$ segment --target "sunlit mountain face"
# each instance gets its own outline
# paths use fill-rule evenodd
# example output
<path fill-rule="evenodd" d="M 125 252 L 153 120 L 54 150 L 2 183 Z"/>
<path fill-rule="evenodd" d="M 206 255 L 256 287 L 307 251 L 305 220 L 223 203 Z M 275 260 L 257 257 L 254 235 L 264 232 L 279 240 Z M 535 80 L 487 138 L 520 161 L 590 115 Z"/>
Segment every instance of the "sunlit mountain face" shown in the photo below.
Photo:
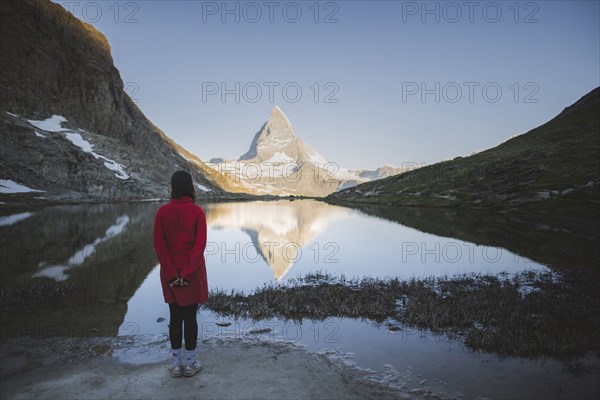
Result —
<path fill-rule="evenodd" d="M 302 201 L 290 201 L 210 204 L 204 206 L 206 213 L 208 227 L 214 229 L 239 229 L 247 233 L 258 254 L 271 268 L 276 279 L 281 280 L 289 271 L 297 258 L 298 251 L 326 230 L 331 224 L 348 216 L 350 210 L 317 201 L 304 200 Z"/>
<path fill-rule="evenodd" d="M 358 184 L 401 173 L 403 169 L 387 165 L 371 171 L 345 168 L 327 159 L 296 135 L 295 129 L 289 119 L 279 107 L 275 105 L 269 118 L 254 136 L 248 151 L 236 160 L 226 160 L 222 158 L 215 158 L 210 161 L 213 168 L 244 189 L 245 192 L 257 194 L 319 196 L 324 196 L 341 189 L 352 187 Z"/>

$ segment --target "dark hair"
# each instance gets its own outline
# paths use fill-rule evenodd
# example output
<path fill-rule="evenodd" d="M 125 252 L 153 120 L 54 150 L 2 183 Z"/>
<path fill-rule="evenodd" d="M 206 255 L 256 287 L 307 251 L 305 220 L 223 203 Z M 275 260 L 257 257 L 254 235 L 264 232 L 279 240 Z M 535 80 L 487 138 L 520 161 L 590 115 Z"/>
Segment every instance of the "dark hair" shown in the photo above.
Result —
<path fill-rule="evenodd" d="M 193 183 L 192 177 L 187 171 L 179 170 L 174 173 L 171 178 L 171 199 L 177 199 L 186 196 L 191 197 L 195 202 L 196 198 L 196 194 Z"/>

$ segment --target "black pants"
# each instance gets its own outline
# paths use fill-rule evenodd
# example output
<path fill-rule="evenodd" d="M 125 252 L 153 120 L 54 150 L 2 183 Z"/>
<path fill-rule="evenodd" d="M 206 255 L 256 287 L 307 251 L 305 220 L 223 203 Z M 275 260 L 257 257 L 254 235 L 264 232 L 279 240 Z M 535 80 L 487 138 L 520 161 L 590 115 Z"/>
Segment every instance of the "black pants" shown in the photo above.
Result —
<path fill-rule="evenodd" d="M 198 327 L 196 317 L 198 304 L 187 306 L 179 306 L 174 303 L 169 303 L 170 314 L 169 335 L 172 349 L 180 349 L 182 346 L 182 325 L 184 326 L 183 330 L 185 337 L 185 346 L 186 350 L 195 350 L 197 343 Z"/>

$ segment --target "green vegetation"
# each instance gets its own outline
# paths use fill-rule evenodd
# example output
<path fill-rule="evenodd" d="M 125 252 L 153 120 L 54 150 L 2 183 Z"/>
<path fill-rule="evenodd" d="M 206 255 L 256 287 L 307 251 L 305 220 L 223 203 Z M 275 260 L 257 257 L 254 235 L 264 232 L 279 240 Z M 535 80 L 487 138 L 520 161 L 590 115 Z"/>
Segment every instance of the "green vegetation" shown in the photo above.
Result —
<path fill-rule="evenodd" d="M 509 140 L 496 147 L 468 157 L 460 157 L 376 181 L 370 182 L 332 194 L 325 199 L 333 203 L 362 203 L 399 206 L 431 206 L 479 208 L 511 213 L 591 216 L 600 217 L 600 112 L 600 88 L 596 88 L 562 113 L 544 125 Z"/>
<path fill-rule="evenodd" d="M 308 319 L 320 320 L 330 317 L 361 318 L 387 324 L 389 330 L 399 330 L 411 327 L 462 338 L 466 346 L 475 351 L 491 352 L 503 356 L 516 356 L 528 358 L 552 357 L 568 363 L 590 351 L 600 352 L 600 337 L 598 292 L 600 284 L 598 271 L 588 270 L 586 274 L 566 272 L 562 274 L 523 272 L 513 276 L 505 275 L 496 276 L 475 274 L 410 280 L 368 278 L 356 279 L 339 278 L 325 273 L 310 274 L 284 285 L 266 285 L 251 293 L 214 291 L 210 295 L 206 307 L 220 314 L 237 317 L 257 319 L 278 318 L 297 320 Z"/>

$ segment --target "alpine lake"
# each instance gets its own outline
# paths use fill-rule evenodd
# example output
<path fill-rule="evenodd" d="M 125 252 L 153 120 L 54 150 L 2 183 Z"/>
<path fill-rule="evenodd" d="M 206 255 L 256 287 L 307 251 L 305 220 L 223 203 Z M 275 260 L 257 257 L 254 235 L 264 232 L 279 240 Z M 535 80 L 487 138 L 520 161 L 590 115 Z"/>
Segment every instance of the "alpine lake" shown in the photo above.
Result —
<path fill-rule="evenodd" d="M 201 203 L 207 217 L 208 241 L 205 253 L 211 301 L 198 309 L 200 339 L 242 337 L 292 341 L 312 351 L 338 355 L 384 380 L 393 381 L 401 391 L 422 390 L 449 398 L 599 398 L 599 300 L 598 295 L 599 237 L 597 221 L 578 219 L 542 221 L 455 209 L 365 206 L 351 208 L 314 200 Z M 154 216 L 161 203 L 149 201 L 102 204 L 57 205 L 31 209 L 3 209 L 0 217 L 2 288 L 2 341 L 28 337 L 167 335 L 169 312 L 162 295 L 158 265 L 152 242 Z M 315 297 L 322 303 L 322 310 L 311 308 Z M 385 297 L 386 312 L 377 302 Z"/>

